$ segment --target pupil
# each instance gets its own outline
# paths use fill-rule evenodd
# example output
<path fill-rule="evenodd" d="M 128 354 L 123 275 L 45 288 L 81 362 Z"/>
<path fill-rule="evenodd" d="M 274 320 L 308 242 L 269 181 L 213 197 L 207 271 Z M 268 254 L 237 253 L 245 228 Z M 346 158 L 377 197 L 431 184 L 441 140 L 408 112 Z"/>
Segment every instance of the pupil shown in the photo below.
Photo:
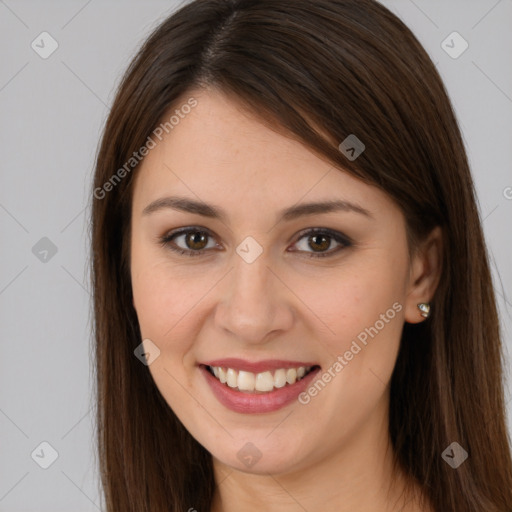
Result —
<path fill-rule="evenodd" d="M 318 246 L 319 245 L 322 247 L 318 247 L 323 250 L 328 249 L 330 243 L 328 239 L 329 238 L 324 235 L 314 235 L 312 236 L 313 244 Z M 319 239 L 323 240 L 323 242 L 324 243 L 316 241 Z M 316 248 L 314 247 L 310 244 L 311 245 L 314 250 Z"/>
<path fill-rule="evenodd" d="M 189 246 L 194 249 L 201 249 L 207 244 L 205 243 L 204 243 L 206 239 L 205 235 L 200 232 L 190 233 L 188 241 L 190 242 Z M 195 244 L 199 244 L 199 247 L 195 245 Z"/>

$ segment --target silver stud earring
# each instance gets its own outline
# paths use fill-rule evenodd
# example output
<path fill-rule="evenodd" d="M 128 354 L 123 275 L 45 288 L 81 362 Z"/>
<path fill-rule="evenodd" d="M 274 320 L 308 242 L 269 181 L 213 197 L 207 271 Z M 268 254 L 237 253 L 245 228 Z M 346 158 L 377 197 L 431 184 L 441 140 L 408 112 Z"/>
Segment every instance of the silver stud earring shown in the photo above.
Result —
<path fill-rule="evenodd" d="M 421 303 L 416 305 L 420 311 L 420 313 L 424 318 L 428 318 L 430 315 L 430 304 L 428 303 Z"/>

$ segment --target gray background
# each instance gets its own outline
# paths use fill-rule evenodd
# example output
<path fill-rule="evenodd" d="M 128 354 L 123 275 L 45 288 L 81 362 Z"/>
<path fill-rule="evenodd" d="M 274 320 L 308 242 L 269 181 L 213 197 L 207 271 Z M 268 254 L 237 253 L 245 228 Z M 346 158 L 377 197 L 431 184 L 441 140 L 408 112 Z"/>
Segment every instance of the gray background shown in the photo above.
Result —
<path fill-rule="evenodd" d="M 0 195 L 0 329 L 2 346 L 0 373 L 0 511 L 99 511 L 99 490 L 95 456 L 94 419 L 89 411 L 92 403 L 90 294 L 88 288 L 88 223 L 92 169 L 99 136 L 122 72 L 146 35 L 179 4 L 172 1 L 0 1 L 0 40 L 3 54 L 0 69 L 0 139 L 2 145 Z M 403 19 L 427 49 L 445 81 L 459 119 L 470 158 L 492 263 L 506 346 L 507 373 L 510 369 L 512 290 L 512 233 L 511 226 L 512 210 L 512 73 L 509 61 L 512 54 L 512 0 L 399 0 L 382 2 Z M 455 30 L 469 43 L 469 48 L 455 60 L 444 51 L 440 43 Z M 45 30 L 58 42 L 58 49 L 45 60 L 30 45 Z M 51 462 L 51 448 L 38 446 L 45 440 L 58 452 L 58 459 L 46 470 L 38 465 Z M 507 383 L 507 398 L 511 431 L 512 387 Z M 454 51 L 461 48 L 460 41 L 447 39 Z M 51 46 L 46 38 L 45 51 Z"/>

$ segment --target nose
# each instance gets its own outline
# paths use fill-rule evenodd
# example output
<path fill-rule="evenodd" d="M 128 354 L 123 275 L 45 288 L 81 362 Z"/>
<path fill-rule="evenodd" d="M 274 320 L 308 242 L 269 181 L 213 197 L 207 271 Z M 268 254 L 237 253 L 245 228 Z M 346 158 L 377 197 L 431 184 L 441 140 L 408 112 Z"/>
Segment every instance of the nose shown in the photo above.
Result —
<path fill-rule="evenodd" d="M 291 293 L 274 271 L 269 267 L 267 258 L 262 255 L 252 263 L 248 263 L 235 254 L 234 259 L 234 268 L 230 271 L 224 284 L 219 292 L 221 295 L 215 311 L 215 325 L 231 335 L 234 339 L 247 344 L 263 344 L 276 336 L 280 332 L 285 332 L 292 327 L 294 318 L 292 306 L 290 299 Z"/>

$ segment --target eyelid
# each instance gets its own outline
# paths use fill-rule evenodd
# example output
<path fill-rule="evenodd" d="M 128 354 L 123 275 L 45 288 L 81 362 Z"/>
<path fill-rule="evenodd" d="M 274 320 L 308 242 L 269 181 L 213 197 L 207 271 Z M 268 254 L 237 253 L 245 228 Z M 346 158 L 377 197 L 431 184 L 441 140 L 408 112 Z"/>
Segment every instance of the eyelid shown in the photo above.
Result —
<path fill-rule="evenodd" d="M 296 236 L 296 242 L 302 238 L 306 235 L 311 234 L 325 234 L 342 243 L 348 245 L 352 245 L 354 242 L 350 237 L 339 231 L 328 228 L 318 227 L 311 228 L 306 228 L 298 232 Z"/>
<path fill-rule="evenodd" d="M 182 235 L 187 234 L 191 232 L 197 232 L 206 234 L 209 238 L 216 238 L 212 231 L 207 228 L 200 226 L 188 226 L 180 228 L 168 232 L 158 239 L 159 242 L 162 247 L 170 249 L 171 251 L 192 256 L 200 255 L 212 249 L 203 249 L 194 251 L 187 249 L 183 249 L 179 247 L 172 247 L 172 241 L 176 238 Z"/>
<path fill-rule="evenodd" d="M 287 252 L 305 253 L 307 257 L 320 258 L 333 256 L 338 253 L 343 249 L 352 246 L 354 243 L 352 239 L 343 233 L 329 228 L 315 227 L 311 228 L 306 228 L 298 232 L 294 237 L 293 246 L 307 235 L 311 236 L 317 234 L 326 235 L 342 246 L 332 250 L 322 252 L 292 250 Z M 203 233 L 212 238 L 217 238 L 210 229 L 200 226 L 192 226 L 184 227 L 168 232 L 158 239 L 161 246 L 182 255 L 193 256 L 199 256 L 210 251 L 212 248 L 206 249 L 194 250 L 177 247 L 172 247 L 172 240 L 179 236 L 192 232 L 196 232 Z"/>
<path fill-rule="evenodd" d="M 336 248 L 328 251 L 321 252 L 293 250 L 288 252 L 305 253 L 306 257 L 320 258 L 325 257 L 333 257 L 339 253 L 343 249 L 353 246 L 354 244 L 353 240 L 343 233 L 329 228 L 315 227 L 302 230 L 296 235 L 294 245 L 303 238 L 308 235 L 310 236 L 319 234 L 321 235 L 325 235 L 337 242 L 341 247 Z"/>

